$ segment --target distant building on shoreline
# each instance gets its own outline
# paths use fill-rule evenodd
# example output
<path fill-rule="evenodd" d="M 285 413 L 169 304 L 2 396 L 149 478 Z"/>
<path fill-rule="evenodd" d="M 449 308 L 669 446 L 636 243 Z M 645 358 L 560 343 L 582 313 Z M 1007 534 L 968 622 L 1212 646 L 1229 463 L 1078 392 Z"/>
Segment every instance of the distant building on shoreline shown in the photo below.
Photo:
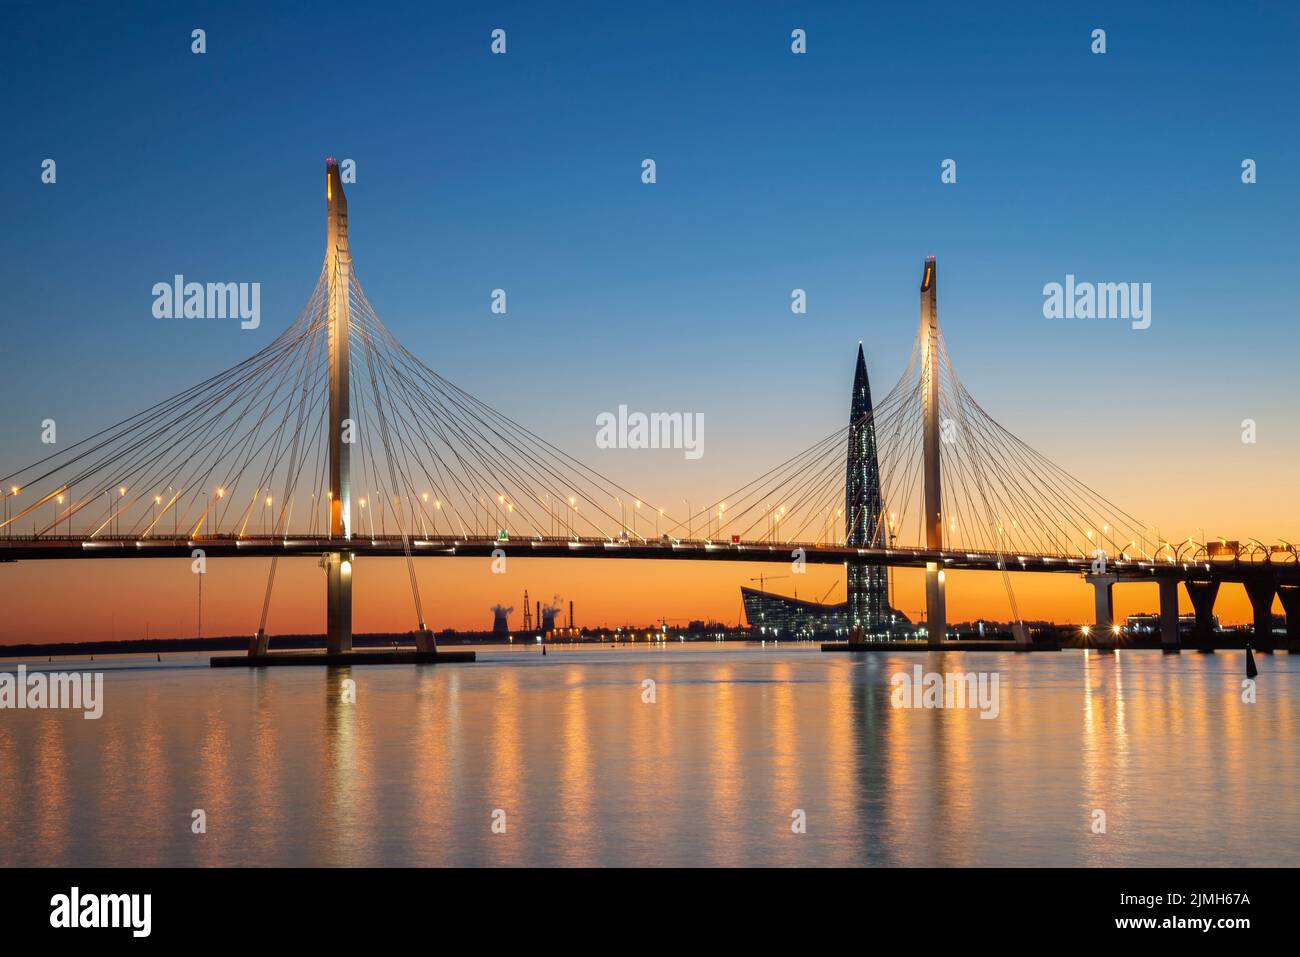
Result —
<path fill-rule="evenodd" d="M 848 639 L 852 626 L 848 602 L 826 604 L 778 595 L 742 586 L 741 593 L 746 619 L 756 639 L 773 638 L 831 638 Z M 912 637 L 913 626 L 908 618 L 884 604 L 885 619 L 875 634 L 883 634 L 899 638 Z"/>

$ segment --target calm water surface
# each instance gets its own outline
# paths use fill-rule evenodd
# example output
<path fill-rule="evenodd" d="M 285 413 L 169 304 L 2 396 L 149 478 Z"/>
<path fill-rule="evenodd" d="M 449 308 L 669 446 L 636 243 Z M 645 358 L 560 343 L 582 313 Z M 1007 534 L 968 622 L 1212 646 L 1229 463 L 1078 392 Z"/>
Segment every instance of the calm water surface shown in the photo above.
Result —
<path fill-rule="evenodd" d="M 29 662 L 32 668 L 105 671 L 105 711 L 98 722 L 74 712 L 0 711 L 0 865 L 1300 865 L 1300 656 L 1259 656 L 1258 703 L 1241 703 L 1242 655 L 1084 654 L 822 654 L 815 645 L 556 649 L 543 658 L 534 651 L 480 649 L 476 665 L 334 669 L 210 670 L 205 655 Z M 1001 712 L 990 721 L 975 711 L 894 709 L 889 677 L 918 663 L 930 671 L 996 671 L 1001 677 Z M 195 808 L 206 811 L 207 833 L 190 833 Z M 791 833 L 793 810 L 806 812 L 807 834 Z M 1107 834 L 1092 833 L 1093 809 L 1106 812 Z M 642 703 L 645 678 L 656 681 L 656 703 Z M 494 810 L 505 811 L 506 834 L 491 832 Z M 347 678 L 356 681 L 356 704 L 341 701 Z"/>

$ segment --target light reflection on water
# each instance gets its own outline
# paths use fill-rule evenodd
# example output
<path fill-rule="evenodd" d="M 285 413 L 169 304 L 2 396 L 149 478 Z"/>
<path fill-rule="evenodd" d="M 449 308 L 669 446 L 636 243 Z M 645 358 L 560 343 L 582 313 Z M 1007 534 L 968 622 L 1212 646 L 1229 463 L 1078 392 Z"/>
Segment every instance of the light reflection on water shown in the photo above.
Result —
<path fill-rule="evenodd" d="M 105 671 L 105 710 L 97 722 L 73 712 L 0 711 L 0 865 L 1111 865 L 1300 865 L 1300 763 L 1297 758 L 1300 657 L 1259 655 L 1258 703 L 1241 703 L 1242 655 L 1084 654 L 823 654 L 814 646 L 710 646 L 552 649 L 548 656 L 486 647 L 475 665 L 333 669 L 214 670 L 198 655 L 31 662 L 30 668 Z M 917 665 L 928 671 L 997 671 L 1001 682 L 1001 714 L 986 721 L 975 711 L 893 709 L 889 676 Z M 807 834 L 791 833 L 793 810 L 806 812 Z M 205 810 L 207 833 L 191 833 L 192 811 Z M 1092 833 L 1093 810 L 1105 810 L 1107 834 Z M 495 809 L 505 811 L 506 834 L 491 832 Z M 645 678 L 654 679 L 656 703 L 642 703 Z M 357 704 L 341 700 L 348 679 L 356 681 Z"/>

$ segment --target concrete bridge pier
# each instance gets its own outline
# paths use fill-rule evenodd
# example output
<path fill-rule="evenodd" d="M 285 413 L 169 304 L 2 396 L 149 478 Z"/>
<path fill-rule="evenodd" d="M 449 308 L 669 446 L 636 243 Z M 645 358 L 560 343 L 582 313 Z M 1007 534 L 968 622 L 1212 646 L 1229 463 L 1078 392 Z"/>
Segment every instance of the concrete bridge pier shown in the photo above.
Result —
<path fill-rule="evenodd" d="M 1219 586 L 1219 581 L 1197 581 L 1187 580 L 1184 584 L 1195 611 L 1195 624 L 1194 635 L 1199 651 L 1212 653 L 1213 627 L 1213 609 Z"/>
<path fill-rule="evenodd" d="M 336 654 L 352 651 L 352 553 L 332 552 L 322 556 L 321 563 L 326 570 L 327 586 L 327 653 Z"/>
<path fill-rule="evenodd" d="M 1117 575 L 1116 574 L 1085 575 L 1085 579 L 1094 587 L 1095 617 L 1094 627 L 1098 636 L 1111 633 L 1114 622 L 1113 599 L 1113 588 L 1117 580 Z"/>
<path fill-rule="evenodd" d="M 946 638 L 945 570 L 937 563 L 926 563 L 926 609 L 928 645 L 938 647 Z"/>
<path fill-rule="evenodd" d="M 1273 651 L 1272 623 L 1272 605 L 1277 586 L 1271 574 L 1245 580 L 1243 584 L 1252 606 L 1253 614 L 1253 647 L 1268 654 Z"/>
<path fill-rule="evenodd" d="M 1172 578 L 1158 580 L 1160 605 L 1159 612 L 1162 650 L 1166 653 L 1176 654 L 1180 652 L 1180 647 L 1177 580 Z"/>
<path fill-rule="evenodd" d="M 1022 621 L 1012 622 L 1012 631 L 1013 639 L 1018 646 L 1028 650 L 1032 644 L 1031 637 L 1027 625 Z"/>
<path fill-rule="evenodd" d="M 436 640 L 432 631 L 421 622 L 420 626 L 415 635 L 417 651 L 422 653 L 431 652 L 437 652 L 437 647 Z"/>
<path fill-rule="evenodd" d="M 1286 637 L 1292 641 L 1300 640 L 1300 585 L 1294 584 L 1277 584 L 1277 595 L 1283 607 L 1285 615 Z M 1288 652 L 1292 654 L 1300 654 L 1300 647 L 1292 647 Z"/>

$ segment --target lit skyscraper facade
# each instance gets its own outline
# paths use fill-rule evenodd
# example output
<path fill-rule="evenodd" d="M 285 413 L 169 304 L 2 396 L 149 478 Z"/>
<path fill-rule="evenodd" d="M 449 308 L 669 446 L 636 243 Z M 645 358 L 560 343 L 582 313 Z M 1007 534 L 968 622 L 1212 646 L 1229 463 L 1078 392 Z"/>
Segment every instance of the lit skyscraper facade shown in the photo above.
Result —
<path fill-rule="evenodd" d="M 888 544 L 886 530 L 881 528 L 883 506 L 870 387 L 863 349 L 860 342 L 853 384 L 848 442 L 845 519 L 847 545 L 863 547 L 882 547 Z M 861 629 L 861 640 L 885 639 L 889 637 L 888 577 L 886 567 L 850 563 L 847 572 L 847 622 L 856 640 L 857 629 Z"/>
<path fill-rule="evenodd" d="M 823 604 L 744 587 L 740 589 L 746 619 L 758 637 L 779 639 L 820 637 L 836 640 L 866 641 L 916 637 L 911 621 L 888 605 L 888 571 L 882 566 L 848 565 L 846 603 Z M 887 527 L 881 528 L 884 510 L 878 460 L 870 390 L 864 354 L 860 344 L 853 386 L 847 454 L 846 509 L 846 543 L 851 546 L 881 547 L 887 544 Z"/>

